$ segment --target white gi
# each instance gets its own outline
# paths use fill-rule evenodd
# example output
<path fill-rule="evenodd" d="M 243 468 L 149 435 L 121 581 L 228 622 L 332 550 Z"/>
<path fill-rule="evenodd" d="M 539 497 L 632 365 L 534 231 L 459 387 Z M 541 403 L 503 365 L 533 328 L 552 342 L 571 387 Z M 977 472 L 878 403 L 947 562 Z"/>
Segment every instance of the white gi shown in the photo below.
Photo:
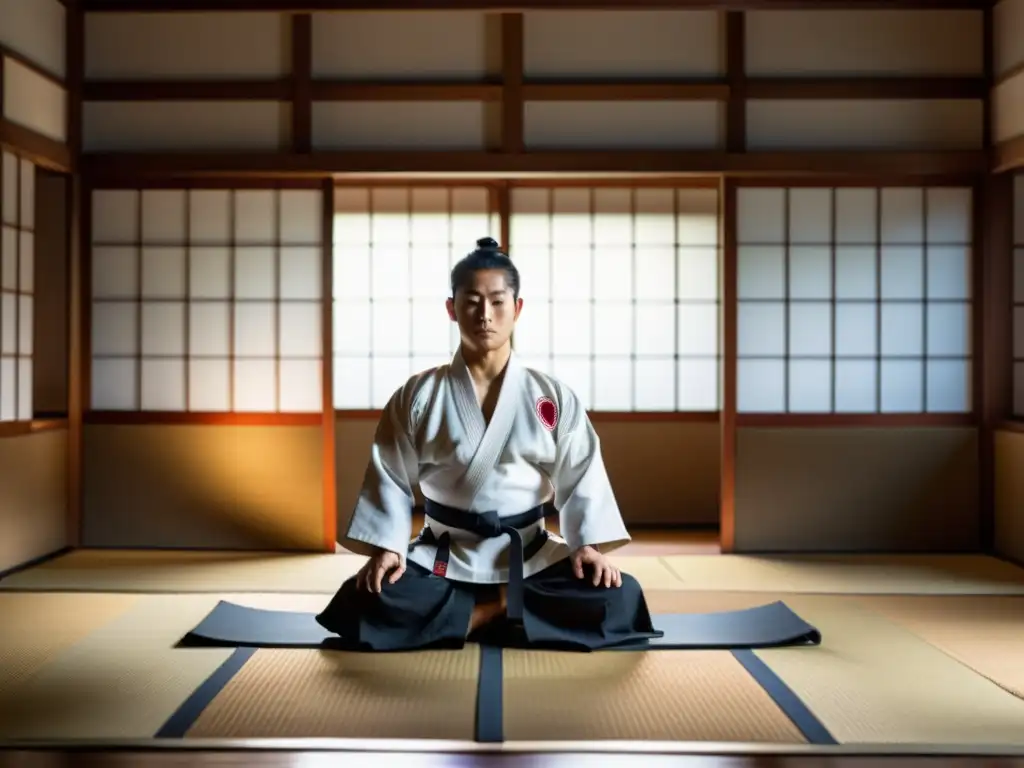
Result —
<path fill-rule="evenodd" d="M 561 538 L 551 535 L 540 551 L 524 563 L 524 578 L 561 561 L 580 545 L 599 545 L 604 554 L 630 541 L 605 469 L 596 432 L 575 393 L 555 378 L 525 367 L 512 352 L 490 424 L 486 424 L 470 374 L 459 351 L 450 363 L 415 375 L 394 393 L 380 418 L 363 486 L 346 535 L 347 547 L 362 554 L 373 554 L 370 545 L 401 554 L 404 563 L 412 534 L 413 489 L 417 483 L 426 499 L 461 510 L 497 511 L 500 517 L 516 516 L 552 499 L 559 512 Z M 427 516 L 426 523 L 437 537 L 450 531 L 449 579 L 479 583 L 507 583 L 509 536 L 480 539 L 470 533 L 445 526 Z M 437 545 L 419 544 L 408 555 L 408 559 L 432 571 Z M 526 545 L 545 527 L 542 520 L 519 531 Z"/>

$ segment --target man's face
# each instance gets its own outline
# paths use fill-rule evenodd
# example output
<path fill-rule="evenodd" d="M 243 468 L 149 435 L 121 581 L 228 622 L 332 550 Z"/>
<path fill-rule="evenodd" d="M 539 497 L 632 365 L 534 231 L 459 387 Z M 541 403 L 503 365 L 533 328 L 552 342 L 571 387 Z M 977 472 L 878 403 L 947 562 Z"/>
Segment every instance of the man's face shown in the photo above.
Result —
<path fill-rule="evenodd" d="M 482 352 L 501 348 L 510 338 L 522 307 L 522 299 L 515 299 L 503 269 L 475 271 L 465 286 L 459 287 L 454 300 L 448 299 L 447 306 L 450 318 L 458 323 L 462 344 L 470 349 Z"/>

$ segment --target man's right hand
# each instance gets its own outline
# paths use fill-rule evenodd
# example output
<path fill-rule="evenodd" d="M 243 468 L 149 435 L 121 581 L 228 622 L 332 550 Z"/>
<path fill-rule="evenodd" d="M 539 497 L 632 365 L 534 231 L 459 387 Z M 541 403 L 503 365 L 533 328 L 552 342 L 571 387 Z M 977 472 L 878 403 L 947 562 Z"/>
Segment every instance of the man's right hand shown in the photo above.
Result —
<path fill-rule="evenodd" d="M 385 578 L 389 584 L 393 584 L 405 573 L 405 565 L 401 557 L 396 553 L 389 551 L 380 551 L 371 557 L 360 570 L 357 575 L 357 590 L 365 590 L 374 594 L 380 594 Z"/>

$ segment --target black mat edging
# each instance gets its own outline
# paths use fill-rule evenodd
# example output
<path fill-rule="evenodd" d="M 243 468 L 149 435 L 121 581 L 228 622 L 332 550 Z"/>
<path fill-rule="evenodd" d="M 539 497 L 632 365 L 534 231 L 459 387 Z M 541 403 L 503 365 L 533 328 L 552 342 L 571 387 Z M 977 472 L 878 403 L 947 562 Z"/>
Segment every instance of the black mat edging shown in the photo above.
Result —
<path fill-rule="evenodd" d="M 504 741 L 503 724 L 503 649 L 497 646 L 481 645 L 477 691 L 475 734 L 475 741 L 482 743 L 500 743 Z"/>
<path fill-rule="evenodd" d="M 839 745 L 835 738 L 789 686 L 761 659 L 751 649 L 733 650 L 732 654 L 801 732 L 811 745 Z"/>
<path fill-rule="evenodd" d="M 198 687 L 162 726 L 154 737 L 160 739 L 183 738 L 202 713 L 231 680 L 245 665 L 258 649 L 253 647 L 239 647 Z"/>

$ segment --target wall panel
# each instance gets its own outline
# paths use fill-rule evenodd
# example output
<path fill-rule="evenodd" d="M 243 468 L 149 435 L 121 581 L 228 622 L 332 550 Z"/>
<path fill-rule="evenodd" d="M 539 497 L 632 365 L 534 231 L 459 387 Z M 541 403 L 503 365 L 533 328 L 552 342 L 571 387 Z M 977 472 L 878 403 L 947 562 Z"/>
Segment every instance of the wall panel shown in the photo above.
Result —
<path fill-rule="evenodd" d="M 47 72 L 59 78 L 64 78 L 66 67 L 65 35 L 66 13 L 63 3 L 58 0 L 0 0 L 0 44 L 21 55 Z"/>
<path fill-rule="evenodd" d="M 1003 0 L 995 4 L 993 12 L 994 56 L 995 76 L 999 77 L 1024 64 L 1024 6 L 1024 0 Z"/>
<path fill-rule="evenodd" d="M 488 127 L 493 109 L 492 105 L 472 102 L 355 102 L 314 102 L 312 116 L 312 145 L 317 150 L 482 150 L 488 147 Z"/>
<path fill-rule="evenodd" d="M 277 151 L 284 148 L 289 139 L 288 116 L 290 112 L 288 105 L 275 102 L 238 101 L 234 102 L 189 101 L 159 102 L 87 102 L 83 104 L 83 149 L 88 152 L 187 151 L 217 150 L 236 151 Z"/>
<path fill-rule="evenodd" d="M 376 12 L 314 13 L 312 22 L 313 76 L 326 79 L 407 80 L 480 80 L 500 72 L 500 39 L 497 16 L 476 12 L 446 12 L 430 11 L 403 13 Z"/>
<path fill-rule="evenodd" d="M 1014 179 L 1013 276 L 1013 329 L 1012 333 L 1013 365 L 1013 388 L 1012 411 L 1014 417 L 1024 418 L 1024 175 L 1016 175 Z"/>
<path fill-rule="evenodd" d="M 1024 135 L 1024 68 L 1001 82 L 992 90 L 993 127 L 994 138 L 996 142 L 1006 141 Z"/>
<path fill-rule="evenodd" d="M 566 149 L 637 150 L 650 149 L 707 150 L 720 148 L 724 139 L 724 104 L 714 102 L 629 101 L 627 106 L 621 102 L 567 102 L 540 101 L 526 103 L 524 113 L 524 141 L 528 150 Z"/>
<path fill-rule="evenodd" d="M 67 141 L 67 94 L 63 87 L 32 69 L 6 56 L 3 62 L 3 115 L 6 119 L 60 142 Z"/>
<path fill-rule="evenodd" d="M 149 80 L 154 79 L 233 79 L 274 78 L 290 73 L 290 37 L 288 33 L 288 16 L 284 14 L 233 12 L 229 13 L 86 13 L 85 18 L 85 79 Z"/>
<path fill-rule="evenodd" d="M 527 78 L 597 79 L 714 77 L 724 73 L 722 16 L 714 11 L 685 12 L 679 11 L 532 11 L 524 14 L 524 70 Z"/>
<path fill-rule="evenodd" d="M 1024 463 L 1024 433 L 998 430 L 995 435 L 995 526 L 994 541 L 997 554 L 1024 564 L 1024 474 L 1020 471 Z"/>
<path fill-rule="evenodd" d="M 849 100 L 750 100 L 746 107 L 748 148 L 752 150 L 921 150 L 955 150 L 980 149 L 983 145 L 984 102 L 967 100 L 873 101 Z"/>
<path fill-rule="evenodd" d="M 34 323 L 35 250 L 34 241 L 35 219 L 35 168 L 31 163 L 4 151 L 0 157 L 0 174 L 2 178 L 2 199 L 0 203 L 0 421 L 30 421 L 33 415 L 33 353 L 36 337 Z"/>
<path fill-rule="evenodd" d="M 982 11 L 895 10 L 883 11 L 874 10 L 818 11 L 795 10 L 751 11 L 746 12 L 746 66 L 748 76 L 845 76 L 980 75 L 983 71 Z"/>
<path fill-rule="evenodd" d="M 68 447 L 68 432 L 61 429 L 0 439 L 0 531 L 0 572 L 61 549 L 68 544 L 66 529 Z"/>

